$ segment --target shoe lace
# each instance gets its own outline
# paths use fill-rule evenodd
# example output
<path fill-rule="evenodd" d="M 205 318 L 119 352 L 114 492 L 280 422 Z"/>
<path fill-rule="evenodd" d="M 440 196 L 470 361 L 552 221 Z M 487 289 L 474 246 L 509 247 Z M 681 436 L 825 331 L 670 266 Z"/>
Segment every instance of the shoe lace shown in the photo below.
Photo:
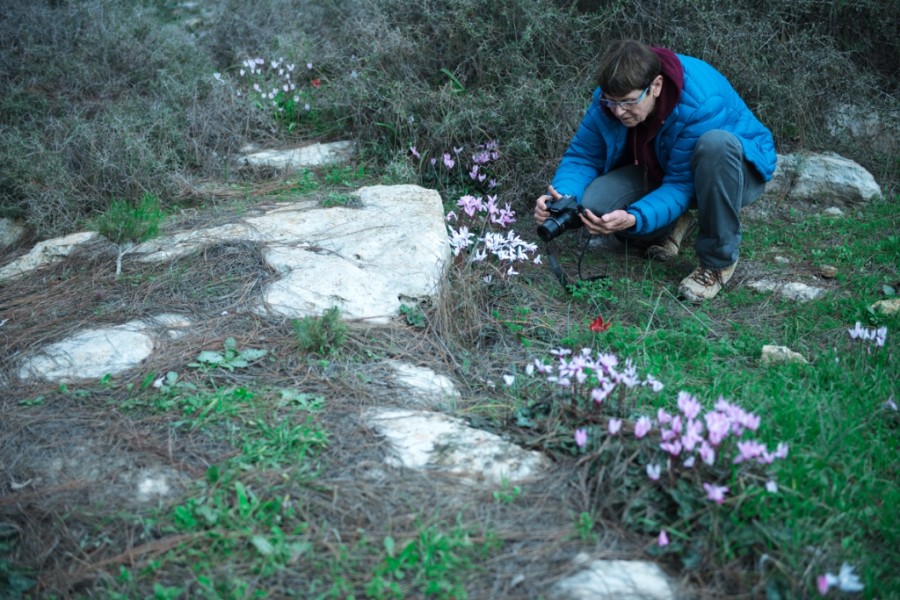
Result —
<path fill-rule="evenodd" d="M 721 272 L 720 270 L 708 268 L 703 266 L 699 266 L 692 275 L 692 279 L 705 287 L 709 287 L 717 283 L 721 283 Z"/>

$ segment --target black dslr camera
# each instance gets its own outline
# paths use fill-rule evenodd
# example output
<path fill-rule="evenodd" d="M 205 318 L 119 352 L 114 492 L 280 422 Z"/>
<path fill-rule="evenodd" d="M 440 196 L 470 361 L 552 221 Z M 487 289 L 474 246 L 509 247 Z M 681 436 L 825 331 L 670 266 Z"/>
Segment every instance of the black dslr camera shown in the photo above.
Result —
<path fill-rule="evenodd" d="M 582 226 L 582 222 L 579 216 L 583 209 L 577 202 L 575 196 L 569 195 L 563 195 L 559 199 L 547 203 L 547 207 L 550 213 L 550 217 L 540 226 L 536 229 L 539 236 L 543 241 L 548 242 L 555 238 L 568 229 L 573 229 Z"/>

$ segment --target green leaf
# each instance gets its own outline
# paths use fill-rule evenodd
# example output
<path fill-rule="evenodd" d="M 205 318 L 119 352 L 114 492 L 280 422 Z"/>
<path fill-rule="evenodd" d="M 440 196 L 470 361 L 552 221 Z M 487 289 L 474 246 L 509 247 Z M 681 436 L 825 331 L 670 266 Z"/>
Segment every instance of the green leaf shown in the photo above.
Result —
<path fill-rule="evenodd" d="M 260 554 L 264 556 L 268 556 L 272 555 L 274 551 L 274 547 L 269 540 L 258 534 L 251 537 L 251 542 Z"/>
<path fill-rule="evenodd" d="M 219 469 L 217 465 L 212 465 L 207 469 L 206 476 L 207 480 L 210 484 L 214 484 L 218 481 L 220 477 L 220 473 Z"/>
<path fill-rule="evenodd" d="M 197 361 L 202 363 L 217 364 L 222 363 L 225 359 L 223 355 L 217 352 L 211 351 L 203 351 L 197 356 Z"/>
<path fill-rule="evenodd" d="M 260 359 L 267 355 L 268 351 L 264 349 L 248 349 L 244 350 L 240 353 L 240 357 L 246 361 L 255 361 Z"/>

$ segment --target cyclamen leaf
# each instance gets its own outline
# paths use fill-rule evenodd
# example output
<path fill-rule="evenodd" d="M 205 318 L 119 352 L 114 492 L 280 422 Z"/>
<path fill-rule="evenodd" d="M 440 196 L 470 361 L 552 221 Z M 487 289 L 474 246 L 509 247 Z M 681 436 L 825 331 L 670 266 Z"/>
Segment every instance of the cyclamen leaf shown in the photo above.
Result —
<path fill-rule="evenodd" d="M 264 556 L 270 556 L 274 551 L 274 546 L 264 537 L 260 535 L 255 535 L 251 537 L 251 542 L 260 554 Z"/>
<path fill-rule="evenodd" d="M 253 361 L 258 360 L 267 355 L 268 351 L 264 349 L 249 349 L 241 352 L 240 354 L 240 358 L 249 361 Z"/>
<path fill-rule="evenodd" d="M 203 363 L 219 364 L 225 360 L 223 355 L 217 352 L 211 351 L 203 351 L 197 356 L 197 361 Z"/>

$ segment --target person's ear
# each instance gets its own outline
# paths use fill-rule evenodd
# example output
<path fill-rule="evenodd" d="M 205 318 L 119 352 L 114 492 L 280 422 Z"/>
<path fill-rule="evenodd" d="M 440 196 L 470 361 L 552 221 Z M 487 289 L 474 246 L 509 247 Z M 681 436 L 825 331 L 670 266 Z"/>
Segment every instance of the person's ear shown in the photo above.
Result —
<path fill-rule="evenodd" d="M 660 96 L 662 90 L 663 78 L 662 75 L 658 75 L 653 81 L 651 85 L 651 92 L 655 98 Z"/>

